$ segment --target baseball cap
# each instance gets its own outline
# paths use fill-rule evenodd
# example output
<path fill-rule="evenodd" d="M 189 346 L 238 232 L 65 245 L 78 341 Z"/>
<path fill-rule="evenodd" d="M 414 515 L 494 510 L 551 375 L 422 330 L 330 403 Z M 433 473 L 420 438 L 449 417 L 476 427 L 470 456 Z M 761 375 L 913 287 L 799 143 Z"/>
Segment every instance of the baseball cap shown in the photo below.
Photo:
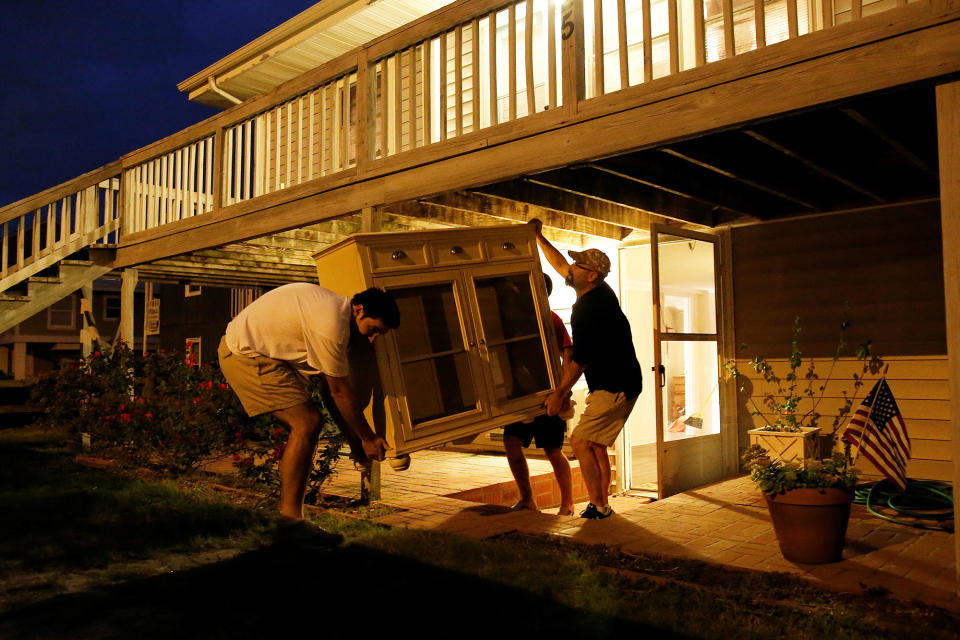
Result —
<path fill-rule="evenodd" d="M 568 254 L 575 262 L 590 268 L 597 272 L 601 278 L 605 278 L 609 273 L 611 265 L 610 261 L 606 254 L 598 249 L 593 248 L 582 251 L 577 251 L 569 250 Z"/>

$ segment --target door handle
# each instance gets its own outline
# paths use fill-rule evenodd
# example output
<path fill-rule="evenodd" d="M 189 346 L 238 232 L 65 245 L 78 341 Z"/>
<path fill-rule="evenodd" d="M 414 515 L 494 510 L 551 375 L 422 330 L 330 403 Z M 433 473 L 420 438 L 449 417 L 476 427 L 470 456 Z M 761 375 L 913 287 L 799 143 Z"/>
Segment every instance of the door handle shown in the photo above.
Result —
<path fill-rule="evenodd" d="M 662 363 L 657 367 L 651 367 L 651 371 L 658 372 L 659 374 L 659 387 L 662 388 L 666 386 L 665 373 L 665 367 Z"/>

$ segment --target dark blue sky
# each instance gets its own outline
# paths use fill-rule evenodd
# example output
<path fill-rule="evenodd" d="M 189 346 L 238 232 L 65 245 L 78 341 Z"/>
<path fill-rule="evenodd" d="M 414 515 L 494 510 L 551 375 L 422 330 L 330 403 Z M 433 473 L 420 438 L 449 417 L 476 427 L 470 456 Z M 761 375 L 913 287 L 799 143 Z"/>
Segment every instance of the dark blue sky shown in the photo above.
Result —
<path fill-rule="evenodd" d="M 176 84 L 315 3 L 309 0 L 0 0 L 0 41 L 3 45 L 0 73 L 0 207 L 108 163 L 130 151 L 160 139 L 213 114 L 213 108 L 191 103 L 176 88 Z"/>

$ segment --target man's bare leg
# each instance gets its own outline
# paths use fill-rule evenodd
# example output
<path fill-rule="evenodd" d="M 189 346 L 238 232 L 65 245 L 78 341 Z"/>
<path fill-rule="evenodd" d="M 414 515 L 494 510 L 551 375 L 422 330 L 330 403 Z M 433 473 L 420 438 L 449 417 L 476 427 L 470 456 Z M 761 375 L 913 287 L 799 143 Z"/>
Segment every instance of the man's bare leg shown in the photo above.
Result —
<path fill-rule="evenodd" d="M 600 489 L 599 496 L 600 502 L 593 502 L 598 507 L 606 507 L 608 504 L 608 499 L 611 476 L 611 467 L 609 457 L 606 446 L 596 443 L 590 442 L 591 448 L 594 456 L 597 462 L 597 467 L 599 471 L 599 481 Z"/>
<path fill-rule="evenodd" d="M 312 465 L 322 423 L 321 415 L 311 401 L 289 408 L 273 412 L 274 416 L 289 426 L 291 431 L 280 464 L 281 495 L 280 500 L 280 511 L 282 515 L 296 519 L 303 519 L 303 502 L 307 482 Z"/>
<path fill-rule="evenodd" d="M 504 435 L 504 447 L 508 463 L 520 493 L 520 501 L 513 507 L 537 511 L 538 508 L 532 494 L 532 489 L 529 476 L 529 469 L 522 448 L 522 439 L 516 436 Z"/>
<path fill-rule="evenodd" d="M 570 442 L 579 462 L 582 476 L 587 488 L 590 501 L 598 507 L 605 503 L 605 497 L 601 489 L 602 477 L 598 461 L 593 449 L 594 443 L 580 438 L 573 434 L 570 438 Z"/>
<path fill-rule="evenodd" d="M 559 508 L 558 515 L 572 515 L 574 508 L 572 485 L 572 475 L 570 466 L 568 461 L 560 448 L 552 448 L 550 449 L 545 449 L 545 453 L 551 463 L 561 494 L 561 504 Z"/>

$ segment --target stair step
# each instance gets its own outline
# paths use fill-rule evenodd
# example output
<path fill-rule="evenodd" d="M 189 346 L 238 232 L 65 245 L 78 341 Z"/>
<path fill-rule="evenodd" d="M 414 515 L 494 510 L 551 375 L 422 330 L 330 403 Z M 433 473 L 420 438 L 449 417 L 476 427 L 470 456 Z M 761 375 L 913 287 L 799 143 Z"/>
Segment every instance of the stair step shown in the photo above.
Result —
<path fill-rule="evenodd" d="M 0 296 L 0 302 L 29 302 L 31 299 L 28 295 L 19 295 L 6 293 L 2 293 Z"/>
<path fill-rule="evenodd" d="M 31 276 L 27 281 L 28 283 L 47 284 L 60 284 L 63 280 L 57 276 Z"/>

